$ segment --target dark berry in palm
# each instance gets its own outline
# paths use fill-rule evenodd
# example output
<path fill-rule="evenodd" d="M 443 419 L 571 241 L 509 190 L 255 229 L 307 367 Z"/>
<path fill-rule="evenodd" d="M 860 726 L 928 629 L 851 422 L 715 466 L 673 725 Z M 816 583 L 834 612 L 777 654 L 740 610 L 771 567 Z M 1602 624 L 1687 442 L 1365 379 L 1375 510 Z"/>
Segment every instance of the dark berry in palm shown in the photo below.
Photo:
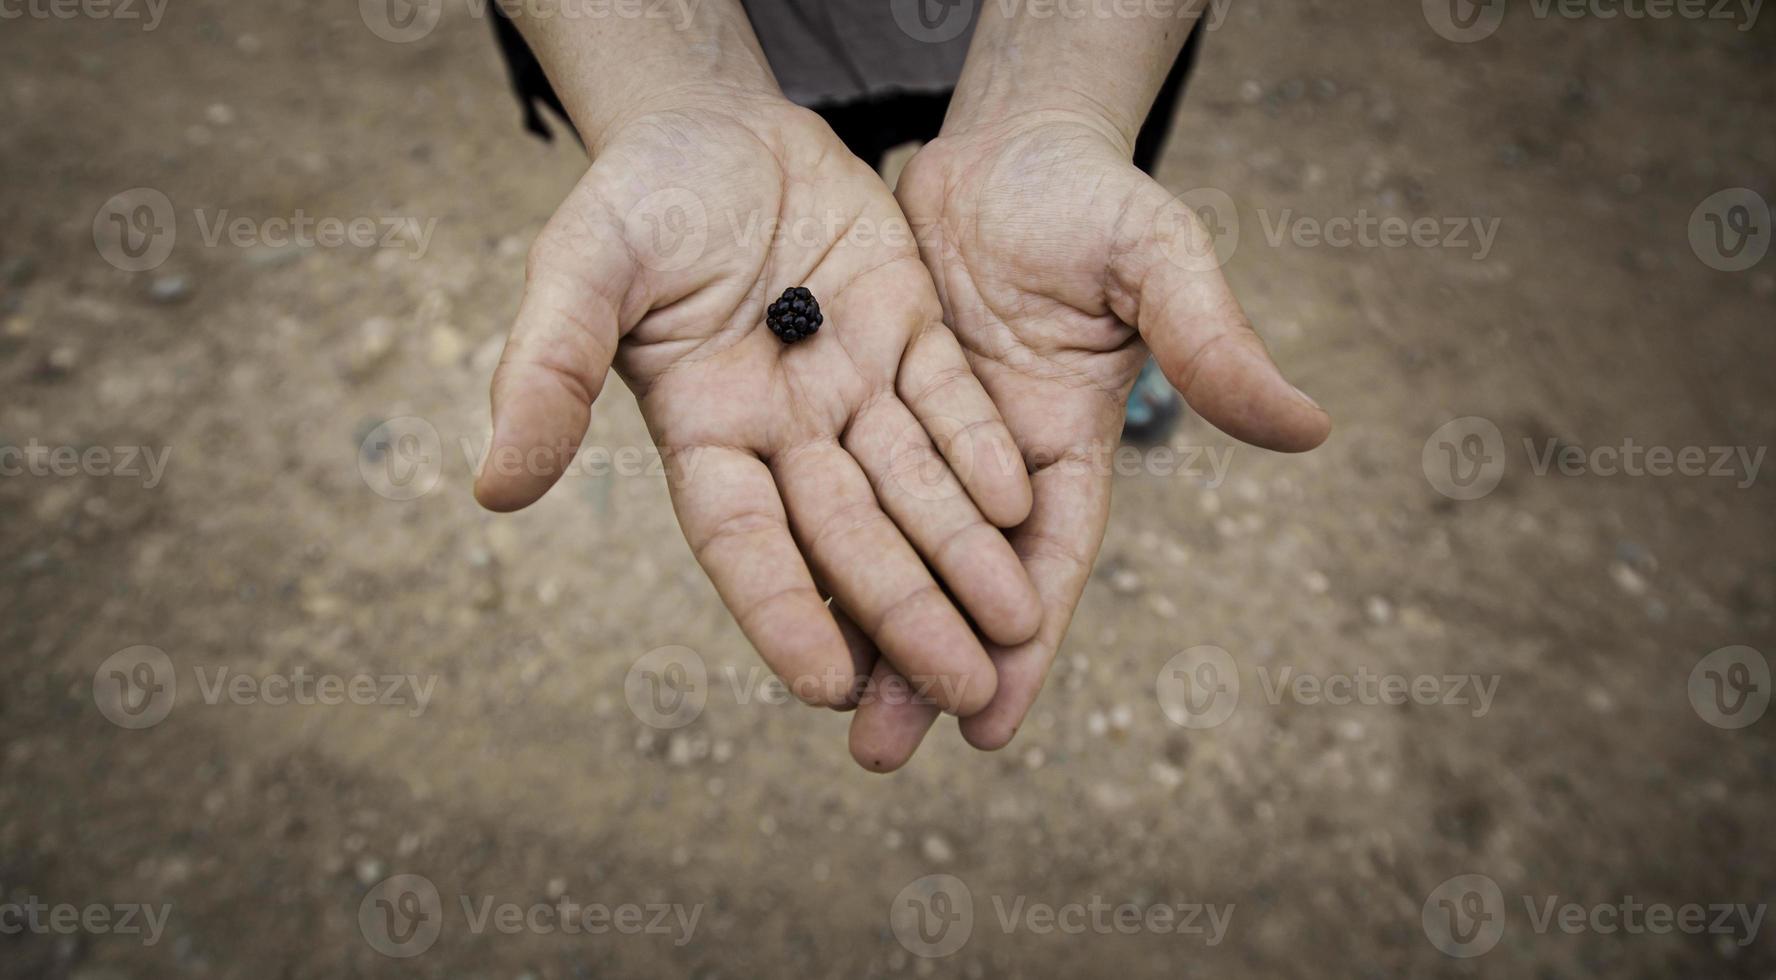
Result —
<path fill-rule="evenodd" d="M 806 287 L 788 287 L 781 296 L 767 308 L 766 323 L 771 332 L 781 341 L 786 344 L 794 343 L 816 333 L 824 320 L 817 301 Z"/>

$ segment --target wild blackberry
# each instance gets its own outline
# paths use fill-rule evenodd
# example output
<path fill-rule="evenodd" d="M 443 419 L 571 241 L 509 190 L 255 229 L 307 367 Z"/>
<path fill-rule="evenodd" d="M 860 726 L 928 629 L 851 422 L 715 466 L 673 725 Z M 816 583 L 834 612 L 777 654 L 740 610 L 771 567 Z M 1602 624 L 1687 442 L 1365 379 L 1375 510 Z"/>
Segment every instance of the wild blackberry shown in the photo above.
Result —
<path fill-rule="evenodd" d="M 766 325 L 779 340 L 786 344 L 794 343 L 816 333 L 823 321 L 817 301 L 806 287 L 788 287 L 778 299 L 767 308 Z"/>

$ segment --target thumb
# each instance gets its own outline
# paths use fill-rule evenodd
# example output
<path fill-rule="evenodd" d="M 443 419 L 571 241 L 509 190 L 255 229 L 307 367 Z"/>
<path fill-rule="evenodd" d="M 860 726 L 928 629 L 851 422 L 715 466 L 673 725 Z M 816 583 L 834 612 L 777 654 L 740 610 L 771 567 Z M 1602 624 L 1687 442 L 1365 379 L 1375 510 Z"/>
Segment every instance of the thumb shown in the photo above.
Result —
<path fill-rule="evenodd" d="M 590 408 L 605 382 L 619 339 L 618 308 L 634 272 L 616 234 L 566 237 L 545 227 L 530 253 L 522 302 L 491 384 L 493 434 L 473 491 L 479 503 L 492 511 L 512 511 L 532 504 L 557 481 L 574 456 L 588 427 Z"/>
<path fill-rule="evenodd" d="M 1264 448 L 1288 452 L 1306 451 L 1322 443 L 1330 433 L 1331 419 L 1319 405 L 1285 379 L 1239 305 L 1220 270 L 1228 241 L 1221 227 L 1208 227 L 1197 211 L 1144 176 L 1129 213 L 1130 225 L 1109 271 L 1117 315 L 1136 325 L 1166 377 L 1195 411 L 1228 435 Z M 1214 191 L 1217 207 L 1203 212 L 1219 223 L 1237 221 L 1230 199 Z"/>

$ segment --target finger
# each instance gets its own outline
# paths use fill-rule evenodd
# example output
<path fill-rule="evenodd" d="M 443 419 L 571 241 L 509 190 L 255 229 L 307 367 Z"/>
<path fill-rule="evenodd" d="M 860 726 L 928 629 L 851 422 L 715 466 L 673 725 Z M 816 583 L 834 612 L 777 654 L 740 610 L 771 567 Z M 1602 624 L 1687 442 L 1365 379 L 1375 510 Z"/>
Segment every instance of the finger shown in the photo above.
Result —
<path fill-rule="evenodd" d="M 1012 543 L 1020 555 L 1044 604 L 1045 616 L 1034 639 L 1012 648 L 995 648 L 992 653 L 999 681 L 996 697 L 981 712 L 963 719 L 960 728 L 965 739 L 977 748 L 992 750 L 1008 745 L 1034 703 L 1080 599 L 1103 536 L 1109 510 L 1110 481 L 1083 460 L 1069 458 L 1039 470 L 1032 477 L 1034 504 L 1030 519 L 1012 532 Z"/>
<path fill-rule="evenodd" d="M 813 705 L 838 705 L 849 699 L 856 671 L 845 639 L 822 598 L 790 532 L 783 506 L 768 468 L 755 457 L 729 448 L 691 447 L 667 452 L 673 505 L 688 543 L 742 630 L 767 664 L 798 698 Z"/>
<path fill-rule="evenodd" d="M 917 334 L 906 352 L 897 382 L 898 393 L 942 452 L 984 517 L 1001 528 L 1021 524 L 1031 508 L 1031 491 L 1023 457 L 993 402 L 971 371 L 955 336 L 949 329 L 938 323 Z"/>
<path fill-rule="evenodd" d="M 885 661 L 879 661 L 863 694 L 849 731 L 849 747 L 854 760 L 870 771 L 885 773 L 901 768 L 917 750 L 924 736 L 940 713 L 940 708 L 928 698 L 922 696 Z"/>
<path fill-rule="evenodd" d="M 1325 441 L 1332 424 L 1324 409 L 1286 380 L 1249 322 L 1218 267 L 1214 252 L 1215 242 L 1194 211 L 1149 180 L 1130 211 L 1140 218 L 1127 242 L 1118 245 L 1110 270 L 1110 290 L 1118 316 L 1136 325 L 1165 374 L 1194 410 L 1225 433 L 1254 445 L 1286 452 L 1306 451 Z"/>
<path fill-rule="evenodd" d="M 896 526 L 880 508 L 868 480 L 856 461 L 833 441 L 807 444 L 771 460 L 796 538 L 841 607 L 851 614 L 888 660 L 910 679 L 932 678 L 943 709 L 965 715 L 979 710 L 991 699 L 994 687 L 994 669 L 969 625 L 940 588 Z"/>
<path fill-rule="evenodd" d="M 873 670 L 881 658 L 875 645 L 851 617 L 835 604 L 829 604 L 829 610 L 837 624 L 851 658 L 853 683 L 842 700 L 829 706 L 838 711 L 851 711 L 857 707 Z"/>
<path fill-rule="evenodd" d="M 895 398 L 879 398 L 868 405 L 851 423 L 843 443 L 868 476 L 878 501 L 913 546 L 935 570 L 987 638 L 997 643 L 1020 643 L 1036 633 L 1043 611 L 1033 586 L 1002 530 L 986 522 L 912 413 Z"/>
<path fill-rule="evenodd" d="M 876 646 L 856 623 L 832 598 L 831 588 L 815 574 L 814 579 L 816 587 L 827 604 L 828 609 L 839 629 L 851 661 L 852 685 L 842 699 L 829 705 L 833 710 L 843 712 L 854 710 L 880 656 Z"/>
<path fill-rule="evenodd" d="M 545 228 L 530 252 L 523 298 L 491 385 L 493 427 L 489 450 L 475 483 L 475 497 L 485 508 L 506 512 L 530 505 L 554 484 L 572 459 L 588 427 L 590 407 L 603 386 L 616 349 L 619 332 L 617 307 L 634 272 L 631 258 L 610 242 L 577 235 L 568 245 L 560 234 Z"/>

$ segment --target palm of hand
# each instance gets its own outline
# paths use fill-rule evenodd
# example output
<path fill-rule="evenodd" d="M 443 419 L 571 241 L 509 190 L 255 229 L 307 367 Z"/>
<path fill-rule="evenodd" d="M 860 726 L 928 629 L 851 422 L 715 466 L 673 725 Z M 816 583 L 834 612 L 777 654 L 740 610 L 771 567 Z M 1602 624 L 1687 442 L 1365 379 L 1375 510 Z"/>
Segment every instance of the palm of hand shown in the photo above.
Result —
<path fill-rule="evenodd" d="M 925 146 L 903 171 L 897 194 L 920 235 L 920 246 L 956 335 L 1030 465 L 1033 513 L 1011 536 L 1045 607 L 1041 628 L 1029 642 L 991 650 L 1000 675 L 997 696 L 985 710 L 962 721 L 962 733 L 975 746 L 992 749 L 1008 744 L 1035 699 L 1090 574 L 1107 523 L 1110 491 L 1109 453 L 1116 448 L 1124 402 L 1150 348 L 1168 377 L 1202 416 L 1236 437 L 1269 448 L 1296 451 L 1321 443 L 1330 429 L 1325 413 L 1283 380 L 1218 271 L 1213 241 L 1194 214 L 1134 166 L 1095 127 L 1063 121 L 941 138 Z M 935 715 L 928 705 L 866 703 L 851 728 L 853 755 L 878 768 L 893 768 L 908 759 Z"/>
<path fill-rule="evenodd" d="M 616 133 L 540 237 L 532 255 L 525 299 L 494 386 L 496 446 L 577 446 L 607 365 L 612 363 L 637 395 L 650 431 L 666 457 L 674 505 L 691 547 L 753 644 L 804 701 L 840 705 L 854 699 L 857 676 L 878 646 L 903 673 L 944 679 L 938 703 L 965 714 L 987 704 L 996 683 L 975 633 L 925 569 L 928 561 L 987 635 L 1015 641 L 1032 633 L 1040 610 L 1016 558 L 988 520 L 1014 524 L 1028 508 L 1028 486 L 1004 428 L 942 323 L 937 298 L 894 198 L 812 113 L 784 105 L 767 111 L 658 113 L 633 121 Z M 820 301 L 826 322 L 813 338 L 785 346 L 763 327 L 764 308 L 788 286 L 806 285 Z M 477 494 L 497 510 L 526 505 L 551 484 L 557 472 L 484 475 Z M 945 427 L 972 433 L 935 450 L 926 430 Z M 850 617 L 835 617 L 821 598 L 829 592 Z"/>
<path fill-rule="evenodd" d="M 1153 182 L 1088 133 L 1057 126 L 1005 140 L 981 138 L 940 139 L 926 146 L 905 170 L 898 193 L 911 219 L 921 226 L 926 256 L 952 325 L 999 404 L 1026 454 L 1038 463 L 1083 449 L 1093 440 L 1113 437 L 1121 416 L 1121 404 L 1145 357 L 1131 310 L 1114 295 L 1107 271 L 1128 228 L 1118 226 Z"/>

